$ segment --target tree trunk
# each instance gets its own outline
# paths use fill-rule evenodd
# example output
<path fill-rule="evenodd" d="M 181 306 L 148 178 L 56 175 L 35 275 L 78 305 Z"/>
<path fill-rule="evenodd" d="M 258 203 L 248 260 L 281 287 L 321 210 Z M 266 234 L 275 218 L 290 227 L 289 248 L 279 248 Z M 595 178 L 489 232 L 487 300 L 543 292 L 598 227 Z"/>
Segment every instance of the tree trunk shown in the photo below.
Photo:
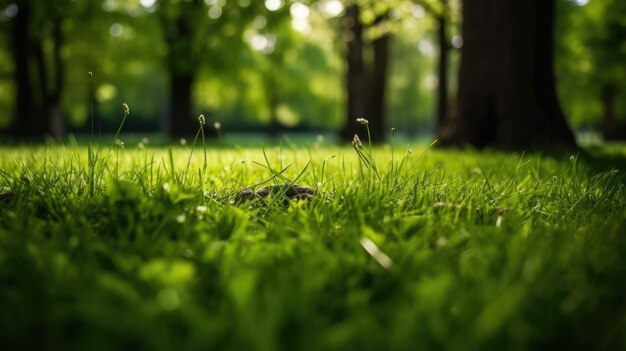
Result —
<path fill-rule="evenodd" d="M 53 51 L 54 83 L 53 89 L 49 94 L 47 104 L 48 129 L 53 137 L 59 139 L 63 138 L 65 126 L 63 115 L 62 102 L 62 94 L 64 86 L 65 74 L 65 68 L 61 53 L 61 51 L 64 41 L 62 30 L 62 20 L 57 18 L 53 26 L 53 42 L 54 46 Z"/>
<path fill-rule="evenodd" d="M 14 80 L 16 84 L 16 100 L 13 119 L 10 131 L 13 136 L 18 137 L 39 137 L 41 134 L 40 128 L 42 124 L 35 121 L 37 114 L 33 92 L 33 87 L 30 75 L 29 65 L 32 55 L 32 47 L 30 38 L 31 14 L 32 16 L 30 5 L 26 2 L 19 2 L 19 11 L 15 18 L 12 33 L 12 50 L 15 67 L 14 76 Z"/>
<path fill-rule="evenodd" d="M 200 1 L 187 1 L 178 3 L 174 2 L 162 2 L 159 14 L 168 51 L 167 56 L 167 67 L 170 80 L 170 105 L 166 128 L 170 137 L 177 138 L 194 136 L 197 132 L 199 127 L 197 116 L 193 116 L 193 99 L 192 94 L 194 81 L 196 76 L 198 67 L 204 58 L 198 48 L 200 43 L 196 42 L 196 28 L 195 21 L 204 19 L 198 16 L 203 10 L 204 4 Z M 213 128 L 206 128 L 205 134 L 214 134 Z M 177 14 L 172 16 L 172 12 Z"/>
<path fill-rule="evenodd" d="M 389 42 L 390 38 L 388 34 L 384 34 L 371 43 L 373 50 L 373 61 L 369 65 L 365 62 L 363 53 L 366 47 L 363 37 L 364 26 L 360 19 L 360 11 L 357 5 L 352 5 L 346 9 L 344 21 L 348 44 L 346 57 L 347 71 L 346 77 L 347 103 L 346 123 L 341 131 L 340 136 L 343 140 L 352 140 L 354 134 L 363 133 L 363 126 L 356 122 L 357 117 L 368 119 L 372 142 L 382 142 L 384 138 L 385 95 L 389 50 Z M 387 16 L 379 16 L 373 24 L 375 25 L 384 20 Z"/>
<path fill-rule="evenodd" d="M 41 134 L 58 139 L 62 138 L 64 130 L 63 115 L 61 103 L 61 99 L 64 77 L 64 67 L 61 55 L 61 49 L 63 41 L 61 20 L 58 18 L 53 18 L 52 39 L 53 48 L 52 59 L 53 72 L 49 72 L 46 57 L 44 50 L 44 43 L 42 39 L 37 39 L 33 40 L 36 47 L 36 57 L 38 77 L 40 88 L 41 111 L 38 115 L 39 123 L 41 126 Z"/>
<path fill-rule="evenodd" d="M 446 19 L 443 15 L 439 15 L 437 19 L 439 27 L 438 30 L 439 55 L 438 60 L 438 78 L 437 101 L 437 116 L 436 127 L 438 134 L 444 127 L 446 122 L 448 109 L 448 58 L 449 50 L 447 32 L 447 23 Z M 444 0 L 443 4 L 445 7 L 446 3 Z"/>
<path fill-rule="evenodd" d="M 525 1 L 503 0 L 465 0 L 463 4 L 463 26 L 464 44 L 459 78 L 458 109 L 445 128 L 439 135 L 440 145 L 472 145 L 478 147 L 496 147 L 519 148 L 547 146 L 566 147 L 576 147 L 575 139 L 565 120 L 556 96 L 553 68 L 553 32 L 554 0 L 533 0 Z"/>
<path fill-rule="evenodd" d="M 193 76 L 184 74 L 176 75 L 170 69 L 170 109 L 168 123 L 169 136 L 174 138 L 187 137 L 193 136 L 198 131 L 199 125 L 192 115 L 192 98 Z"/>
<path fill-rule="evenodd" d="M 359 18 L 359 9 L 355 4 L 346 9 L 344 22 L 346 26 L 345 30 L 347 43 L 347 51 L 346 55 L 347 71 L 346 81 L 347 99 L 346 123 L 341 132 L 340 135 L 343 140 L 352 140 L 353 135 L 363 131 L 356 121 L 356 118 L 367 118 L 368 108 L 368 77 L 363 56 L 364 43 L 363 40 L 363 26 Z"/>
<path fill-rule="evenodd" d="M 19 4 L 19 11 L 16 17 L 13 30 L 13 55 L 15 63 L 15 79 L 17 91 L 15 113 L 11 131 L 12 135 L 19 138 L 31 138 L 38 139 L 49 136 L 61 139 L 63 132 L 63 119 L 61 101 L 64 77 L 64 65 L 62 60 L 61 51 L 63 40 L 61 17 L 57 16 L 50 16 L 52 23 L 51 41 L 53 48 L 51 60 L 53 72 L 49 72 L 49 68 L 44 49 L 44 36 L 46 26 L 39 24 L 37 28 L 40 32 L 39 37 L 33 33 L 32 22 L 32 8 L 29 1 L 23 1 Z"/>
<path fill-rule="evenodd" d="M 385 107 L 385 96 L 386 84 L 389 56 L 389 45 L 390 37 L 386 34 L 373 41 L 374 56 L 373 71 L 371 76 L 369 96 L 369 114 L 365 116 L 369 121 L 369 125 L 372 142 L 380 143 L 384 141 L 385 127 L 384 123 Z"/>
<path fill-rule="evenodd" d="M 608 84 L 602 87 L 601 98 L 603 109 L 603 136 L 605 140 L 617 139 L 620 137 L 618 131 L 618 127 L 616 124 L 614 112 L 616 90 L 614 86 Z"/>

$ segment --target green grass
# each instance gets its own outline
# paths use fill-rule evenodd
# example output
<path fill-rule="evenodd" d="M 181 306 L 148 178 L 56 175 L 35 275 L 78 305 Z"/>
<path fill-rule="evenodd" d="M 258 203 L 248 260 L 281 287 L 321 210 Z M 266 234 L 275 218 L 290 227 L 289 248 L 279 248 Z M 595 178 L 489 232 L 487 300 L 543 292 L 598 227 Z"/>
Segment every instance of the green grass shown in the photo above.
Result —
<path fill-rule="evenodd" d="M 0 155 L 0 344 L 42 349 L 230 349 L 234 350 L 423 349 L 479 350 L 584 349 L 613 350 L 626 348 L 626 200 L 623 174 L 615 169 L 623 166 L 626 148 L 599 149 L 582 155 L 439 151 L 418 147 L 413 150 L 365 147 L 358 150 L 328 146 L 206 149 L 207 167 L 200 140 L 192 156 L 190 147 L 159 148 L 130 146 L 95 149 L 74 145 L 2 147 Z M 280 195 L 232 205 L 233 195 L 242 188 L 293 182 L 319 189 L 313 201 L 285 201 Z"/>

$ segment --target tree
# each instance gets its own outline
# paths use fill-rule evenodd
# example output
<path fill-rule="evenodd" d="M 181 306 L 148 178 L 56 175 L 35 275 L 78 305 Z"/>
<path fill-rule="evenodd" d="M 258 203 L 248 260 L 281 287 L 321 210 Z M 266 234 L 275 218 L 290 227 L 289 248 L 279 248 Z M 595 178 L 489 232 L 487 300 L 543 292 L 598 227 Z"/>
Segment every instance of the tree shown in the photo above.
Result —
<path fill-rule="evenodd" d="M 605 139 L 626 139 L 626 122 L 618 117 L 617 101 L 624 97 L 624 81 L 626 77 L 626 69 L 623 64 L 626 60 L 626 50 L 624 46 L 624 39 L 626 35 L 626 24 L 624 20 L 626 16 L 626 4 L 622 1 L 609 0 L 601 3 L 597 2 L 588 6 L 602 7 L 594 10 L 600 16 L 588 24 L 584 33 L 585 44 L 591 51 L 592 70 L 591 77 L 599 86 L 597 95 L 600 99 L 602 107 L 602 131 Z M 622 108 L 621 115 L 625 114 Z"/>
<path fill-rule="evenodd" d="M 448 89 L 449 72 L 450 40 L 448 27 L 452 19 L 452 12 L 449 4 L 450 0 L 419 0 L 415 2 L 421 6 L 435 19 L 437 26 L 436 40 L 438 49 L 437 72 L 437 92 L 436 117 L 435 123 L 437 132 L 440 132 L 445 126 L 449 108 Z"/>
<path fill-rule="evenodd" d="M 386 85 L 389 57 L 389 46 L 390 34 L 384 28 L 384 23 L 387 19 L 389 8 L 383 8 L 370 23 L 364 22 L 361 17 L 361 6 L 354 3 L 345 9 L 344 25 L 347 44 L 346 55 L 346 86 L 347 96 L 346 123 L 340 133 L 342 139 L 349 140 L 360 130 L 355 118 L 366 118 L 369 122 L 372 142 L 383 142 L 385 131 L 384 118 Z M 372 59 L 369 63 L 365 58 L 365 53 L 367 41 L 364 34 L 367 29 L 379 29 L 371 40 Z"/>
<path fill-rule="evenodd" d="M 444 127 L 448 111 L 448 70 L 449 42 L 447 31 L 447 26 L 448 22 L 444 13 L 441 13 L 436 16 L 438 24 L 437 37 L 439 46 L 438 69 L 438 82 L 437 95 L 438 99 L 437 106 L 437 132 Z M 448 0 L 441 0 L 442 6 L 446 6 Z"/>
<path fill-rule="evenodd" d="M 576 1 L 561 1 L 557 3 L 557 10 L 556 33 L 559 39 L 556 43 L 556 70 L 559 83 L 558 89 L 568 114 L 572 123 L 579 126 L 593 127 L 602 131 L 605 139 L 626 138 L 626 84 L 626 67 L 623 63 L 626 59 L 626 52 L 623 43 L 626 33 L 626 23 L 623 19 L 626 15 L 626 2 L 615 0 L 593 1 L 587 3 Z"/>
<path fill-rule="evenodd" d="M 204 17 L 204 3 L 196 1 L 184 1 L 179 2 L 161 1 L 161 8 L 159 12 L 164 38 L 167 46 L 166 65 L 169 76 L 170 98 L 167 128 L 169 137 L 180 137 L 192 135 L 199 128 L 192 112 L 192 89 L 202 58 L 206 51 L 205 44 L 201 42 L 200 29 L 205 27 L 205 22 L 209 20 Z"/>
<path fill-rule="evenodd" d="M 170 92 L 170 104 L 168 122 L 168 134 L 172 137 L 179 137 L 193 135 L 198 128 L 197 120 L 193 113 L 193 89 L 196 78 L 203 63 L 221 64 L 228 59 L 219 57 L 219 53 L 222 49 L 218 45 L 243 46 L 243 42 L 239 39 L 247 24 L 263 7 L 257 2 L 248 3 L 231 1 L 218 1 L 211 3 L 199 0 L 181 0 L 179 1 L 160 1 L 160 8 L 158 13 L 167 47 L 166 64 L 169 76 Z M 231 35 L 227 41 L 222 41 L 220 37 L 228 24 L 237 35 Z"/>
<path fill-rule="evenodd" d="M 532 0 L 526 1 L 504 0 L 464 0 L 463 5 L 463 30 L 464 43 L 460 70 L 457 109 L 449 120 L 446 128 L 439 133 L 440 145 L 472 145 L 478 147 L 535 147 L 542 146 L 575 147 L 575 139 L 560 108 L 556 94 L 553 67 L 553 34 L 554 0 Z"/>
<path fill-rule="evenodd" d="M 63 121 L 61 99 L 64 82 L 64 61 L 61 55 L 61 50 L 64 43 L 64 36 L 62 25 L 70 5 L 66 0 L 59 3 L 20 0 L 15 3 L 16 12 L 11 31 L 14 66 L 14 80 L 16 87 L 16 101 L 11 129 L 12 134 L 17 137 L 40 138 L 48 135 L 59 138 L 63 135 Z"/>

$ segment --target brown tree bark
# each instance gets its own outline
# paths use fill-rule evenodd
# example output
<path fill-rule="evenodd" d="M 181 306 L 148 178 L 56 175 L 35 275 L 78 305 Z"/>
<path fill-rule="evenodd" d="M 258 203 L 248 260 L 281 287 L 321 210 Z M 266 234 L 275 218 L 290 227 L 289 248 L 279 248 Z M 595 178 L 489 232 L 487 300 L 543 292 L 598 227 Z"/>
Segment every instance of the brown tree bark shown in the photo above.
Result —
<path fill-rule="evenodd" d="M 439 134 L 440 145 L 471 145 L 477 147 L 494 147 L 517 148 L 552 146 L 557 147 L 576 147 L 575 138 L 567 124 L 556 97 L 553 67 L 553 34 L 554 0 L 532 0 L 526 1 L 504 0 L 464 0 L 463 5 L 463 28 L 464 42 L 460 72 L 457 110 Z"/>

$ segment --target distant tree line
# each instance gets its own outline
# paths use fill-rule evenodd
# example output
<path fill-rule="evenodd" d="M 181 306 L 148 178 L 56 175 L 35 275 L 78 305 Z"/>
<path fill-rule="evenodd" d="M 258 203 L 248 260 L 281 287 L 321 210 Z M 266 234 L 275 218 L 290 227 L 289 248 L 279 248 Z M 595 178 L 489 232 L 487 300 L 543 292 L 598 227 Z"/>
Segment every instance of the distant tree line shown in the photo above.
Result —
<path fill-rule="evenodd" d="M 432 125 L 442 145 L 500 146 L 505 147 L 559 146 L 572 147 L 577 143 L 560 104 L 556 84 L 564 84 L 565 97 L 575 95 L 567 78 L 556 80 L 554 57 L 558 55 L 557 71 L 564 73 L 575 72 L 577 67 L 562 64 L 579 49 L 585 56 L 590 85 L 597 87 L 596 100 L 601 107 L 602 127 L 605 137 L 613 139 L 622 135 L 625 62 L 623 16 L 626 10 L 621 1 L 611 0 L 601 5 L 590 4 L 587 18 L 573 11 L 577 6 L 568 0 L 529 1 L 497 0 L 399 0 L 379 1 L 367 0 L 269 1 L 165 0 L 141 1 L 141 5 L 129 0 L 107 1 L 62 0 L 56 1 L 0 0 L 5 19 L 0 23 L 12 64 L 13 112 L 8 134 L 19 138 L 62 137 L 65 130 L 64 94 L 68 89 L 68 56 L 64 54 L 69 41 L 81 42 L 82 47 L 107 40 L 106 26 L 130 15 L 150 35 L 137 48 L 160 52 L 168 88 L 164 125 L 169 137 L 189 136 L 198 128 L 194 106 L 194 88 L 202 76 L 206 77 L 206 62 L 211 61 L 210 73 L 216 76 L 228 72 L 237 88 L 253 84 L 262 94 L 235 89 L 230 92 L 235 110 L 245 108 L 242 101 L 253 99 L 262 100 L 270 134 L 276 134 L 281 121 L 295 113 L 284 105 L 286 98 L 312 107 L 315 103 L 301 101 L 314 94 L 310 79 L 318 79 L 306 64 L 295 65 L 291 49 L 298 46 L 325 72 L 332 72 L 329 57 L 304 43 L 293 28 L 314 25 L 311 12 L 326 10 L 332 14 L 322 18 L 333 32 L 331 40 L 342 61 L 339 66 L 343 72 L 343 122 L 338 135 L 347 140 L 360 131 L 356 118 L 368 118 L 373 142 L 382 142 L 389 133 L 388 103 L 393 40 L 407 34 L 398 29 L 405 19 L 426 16 L 433 22 L 436 88 Z M 122 62 L 102 63 L 98 56 L 107 54 L 80 50 L 87 70 L 111 71 Z M 451 73 L 450 52 L 458 48 L 462 52 L 458 76 Z M 105 86 L 97 91 L 86 92 L 81 100 L 98 102 L 94 95 L 110 96 L 112 87 Z M 579 21 L 575 25 L 558 21 L 557 14 Z M 567 34 L 555 41 L 555 31 L 582 34 L 580 38 Z M 109 27 L 110 36 L 121 35 L 122 27 Z M 68 28 L 82 28 L 83 34 L 69 34 Z M 584 33 L 577 33 L 583 24 L 592 29 Z M 256 81 L 242 72 L 257 72 Z M 573 116 L 581 115 L 574 102 Z M 264 54 L 253 56 L 251 50 Z"/>

